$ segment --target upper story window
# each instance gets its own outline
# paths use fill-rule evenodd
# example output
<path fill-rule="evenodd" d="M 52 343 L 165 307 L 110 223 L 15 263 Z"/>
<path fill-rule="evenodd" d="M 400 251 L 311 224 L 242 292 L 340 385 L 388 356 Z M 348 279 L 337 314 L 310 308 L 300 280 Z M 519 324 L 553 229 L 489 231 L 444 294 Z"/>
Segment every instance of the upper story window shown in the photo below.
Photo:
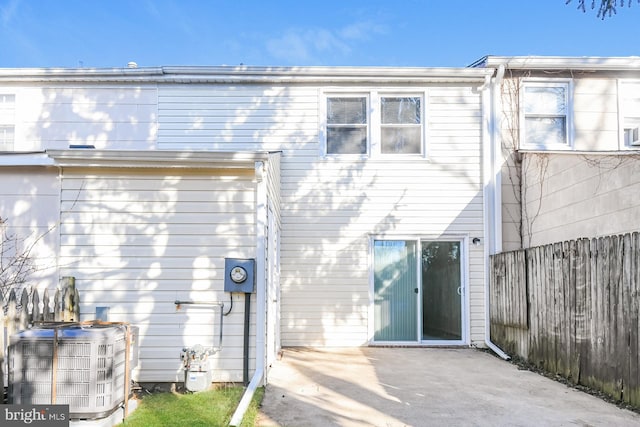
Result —
<path fill-rule="evenodd" d="M 326 120 L 324 136 L 325 155 L 355 155 L 362 156 L 393 155 L 424 155 L 424 134 L 423 117 L 424 95 L 413 93 L 380 93 L 372 91 L 365 94 L 336 94 L 326 95 Z"/>
<path fill-rule="evenodd" d="M 621 82 L 619 87 L 620 95 L 620 115 L 623 147 L 636 149 L 640 149 L 640 82 Z"/>
<path fill-rule="evenodd" d="M 549 149 L 566 149 L 571 148 L 571 90 L 569 81 L 560 82 L 538 81 L 526 81 L 522 88 L 522 99 L 520 111 L 521 119 L 521 148 Z"/>
<path fill-rule="evenodd" d="M 4 94 L 0 93 L 0 151 L 10 151 L 14 150 L 15 128 L 15 95 L 11 94 Z"/>
<path fill-rule="evenodd" d="M 422 141 L 421 97 L 381 97 L 381 152 L 384 154 L 421 154 Z"/>
<path fill-rule="evenodd" d="M 367 154 L 368 117 L 367 110 L 367 97 L 331 97 L 327 99 L 327 127 L 326 133 L 328 154 Z"/>

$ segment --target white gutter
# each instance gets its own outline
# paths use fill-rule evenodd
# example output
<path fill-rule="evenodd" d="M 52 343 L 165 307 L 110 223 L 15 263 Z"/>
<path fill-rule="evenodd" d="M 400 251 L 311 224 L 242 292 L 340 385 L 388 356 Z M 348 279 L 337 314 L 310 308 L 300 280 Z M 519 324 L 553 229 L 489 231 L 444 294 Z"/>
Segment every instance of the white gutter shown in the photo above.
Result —
<path fill-rule="evenodd" d="M 572 57 L 550 56 L 515 56 L 511 57 L 497 56 L 487 56 L 484 60 L 485 66 L 489 68 L 496 67 L 503 65 L 510 69 L 531 70 L 569 70 L 596 71 L 636 71 L 640 69 L 640 57 L 636 56 L 622 57 Z"/>
<path fill-rule="evenodd" d="M 484 229 L 485 277 L 484 281 L 485 305 L 485 345 L 506 361 L 511 358 L 495 344 L 491 341 L 490 332 L 490 271 L 491 265 L 489 256 L 496 253 L 501 244 L 501 238 L 499 233 L 500 217 L 499 194 L 501 190 L 499 176 L 496 170 L 496 159 L 497 145 L 500 144 L 499 131 L 497 123 L 495 98 L 494 94 L 499 88 L 504 71 L 504 66 L 500 66 L 492 85 L 482 87 L 483 125 L 483 192 Z"/>
<path fill-rule="evenodd" d="M 0 68 L 0 82 L 121 82 L 154 83 L 226 83 L 230 82 L 245 83 L 316 83 L 320 84 L 337 83 L 410 83 L 451 82 L 480 82 L 491 70 L 479 68 L 371 67 L 279 67 L 219 66 L 214 67 L 200 66 L 166 66 L 167 67 L 133 68 L 74 69 L 54 68 Z"/>
<path fill-rule="evenodd" d="M 256 245 L 256 316 L 255 371 L 230 421 L 229 426 L 239 426 L 250 404 L 256 390 L 261 384 L 264 378 L 266 361 L 266 344 L 265 340 L 266 310 L 266 246 L 267 210 L 267 184 L 264 178 L 264 162 L 255 162 L 255 174 L 257 182 L 256 195 L 257 200 L 256 211 L 257 240 Z"/>

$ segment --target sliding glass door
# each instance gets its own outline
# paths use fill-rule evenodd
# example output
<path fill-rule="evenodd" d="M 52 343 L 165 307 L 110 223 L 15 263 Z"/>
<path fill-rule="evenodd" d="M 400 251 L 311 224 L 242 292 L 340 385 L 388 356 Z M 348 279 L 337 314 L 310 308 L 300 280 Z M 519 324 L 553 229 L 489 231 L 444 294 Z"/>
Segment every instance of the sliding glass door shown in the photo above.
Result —
<path fill-rule="evenodd" d="M 402 342 L 449 343 L 462 342 L 464 338 L 463 327 L 464 312 L 463 307 L 464 284 L 463 279 L 461 241 L 419 240 L 374 240 L 373 244 L 374 284 L 374 342 Z"/>

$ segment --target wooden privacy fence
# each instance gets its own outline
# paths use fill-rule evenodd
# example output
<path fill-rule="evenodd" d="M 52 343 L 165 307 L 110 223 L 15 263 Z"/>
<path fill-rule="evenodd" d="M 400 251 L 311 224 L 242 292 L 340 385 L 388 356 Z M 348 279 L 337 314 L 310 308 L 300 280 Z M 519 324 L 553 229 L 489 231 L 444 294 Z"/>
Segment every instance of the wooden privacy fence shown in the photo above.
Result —
<path fill-rule="evenodd" d="M 37 290 L 25 288 L 22 290 L 19 300 L 14 290 L 10 291 L 8 302 L 0 311 L 0 380 L 3 387 L 6 371 L 6 357 L 10 336 L 18 332 L 28 329 L 41 322 L 74 322 L 79 321 L 79 294 L 75 286 L 75 279 L 71 277 L 63 277 L 52 298 L 49 296 L 49 292 L 45 288 L 41 299 Z"/>
<path fill-rule="evenodd" d="M 491 276 L 490 315 L 492 340 L 506 351 L 521 357 L 545 371 L 563 376 L 572 382 L 605 392 L 616 399 L 640 407 L 640 348 L 639 335 L 640 323 L 638 294 L 640 290 L 640 233 L 633 233 L 617 236 L 576 240 L 495 255 L 491 257 Z"/>

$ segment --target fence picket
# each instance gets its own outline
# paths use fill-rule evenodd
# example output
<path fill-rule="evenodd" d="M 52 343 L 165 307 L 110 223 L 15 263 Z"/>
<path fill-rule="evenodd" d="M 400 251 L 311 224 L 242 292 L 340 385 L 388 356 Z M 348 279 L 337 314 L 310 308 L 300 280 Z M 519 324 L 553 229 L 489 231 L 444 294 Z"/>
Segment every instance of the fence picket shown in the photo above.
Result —
<path fill-rule="evenodd" d="M 38 291 L 23 288 L 20 298 L 20 305 L 18 302 L 15 290 L 11 289 L 6 307 L 0 311 L 0 385 L 4 386 L 4 381 L 6 374 L 7 350 L 11 336 L 18 332 L 29 328 L 39 321 L 52 321 L 64 317 L 60 296 L 61 288 L 56 289 L 53 307 L 50 306 L 49 290 L 44 289 L 41 309 L 40 304 L 40 297 Z M 68 295 L 69 301 L 69 313 L 67 317 L 79 322 L 80 317 L 79 306 L 80 298 L 78 288 L 67 289 L 66 283 L 61 283 L 62 291 Z M 4 403 L 1 397 L 0 403 Z"/>

